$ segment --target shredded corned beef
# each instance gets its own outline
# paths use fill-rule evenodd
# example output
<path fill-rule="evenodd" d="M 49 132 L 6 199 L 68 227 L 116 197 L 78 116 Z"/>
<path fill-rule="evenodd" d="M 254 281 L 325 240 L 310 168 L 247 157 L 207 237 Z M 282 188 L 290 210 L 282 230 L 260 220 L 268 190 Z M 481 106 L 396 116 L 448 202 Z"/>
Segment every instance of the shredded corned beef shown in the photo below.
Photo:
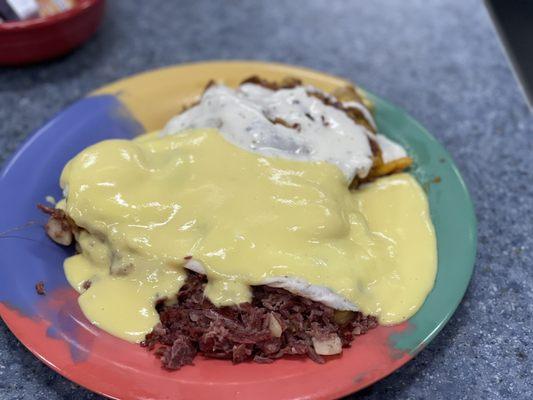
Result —
<path fill-rule="evenodd" d="M 42 295 L 42 296 L 46 295 L 45 285 L 43 281 L 40 281 L 36 283 L 35 287 L 37 294 Z"/>
<path fill-rule="evenodd" d="M 317 343 L 337 343 L 347 348 L 357 335 L 363 334 L 377 325 L 377 320 L 371 316 L 365 316 L 359 312 L 338 314 L 333 309 L 324 305 L 293 294 L 285 290 L 266 286 L 257 286 L 253 288 L 253 303 L 246 303 L 236 306 L 217 308 L 202 294 L 207 280 L 204 276 L 194 273 L 190 273 L 186 283 L 177 294 L 177 302 L 168 306 L 165 301 L 160 301 L 156 306 L 161 321 L 140 345 L 154 351 L 161 360 L 163 367 L 174 370 L 191 363 L 197 354 L 212 358 L 228 359 L 236 363 L 250 360 L 261 363 L 269 363 L 282 356 L 306 356 L 319 363 L 325 363 L 324 358 L 318 354 L 324 346 L 317 346 Z"/>
<path fill-rule="evenodd" d="M 57 243 L 66 246 L 70 245 L 74 239 L 74 233 L 79 229 L 74 222 L 63 210 L 47 206 L 42 204 L 38 204 L 37 208 L 50 216 L 48 221 L 45 226 L 45 230 L 48 236 Z"/>

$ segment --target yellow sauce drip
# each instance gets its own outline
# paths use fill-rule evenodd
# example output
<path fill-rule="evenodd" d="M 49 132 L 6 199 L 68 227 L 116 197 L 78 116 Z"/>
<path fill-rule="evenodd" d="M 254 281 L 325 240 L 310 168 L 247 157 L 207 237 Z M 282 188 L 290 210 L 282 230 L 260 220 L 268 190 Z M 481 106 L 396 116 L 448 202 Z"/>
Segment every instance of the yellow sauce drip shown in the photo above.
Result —
<path fill-rule="evenodd" d="M 260 284 L 266 279 L 276 277 L 297 278 L 314 285 L 328 288 L 349 301 L 363 312 L 376 315 L 382 324 L 399 323 L 416 313 L 433 285 L 436 272 L 436 242 L 424 192 L 410 175 L 401 174 L 381 179 L 355 192 L 349 192 L 342 172 L 334 165 L 270 158 L 247 152 L 227 142 L 215 130 L 197 130 L 161 138 L 154 134 L 144 135 L 132 141 L 120 140 L 104 141 L 86 149 L 67 164 L 61 177 L 61 186 L 67 189 L 66 203 L 61 205 L 83 230 L 77 237 L 81 253 L 66 260 L 65 272 L 70 284 L 81 293 L 78 303 L 89 320 L 112 334 L 131 341 L 140 341 L 159 320 L 153 306 L 156 299 L 177 292 L 184 281 L 184 257 L 191 256 L 203 263 L 208 280 L 206 295 L 218 306 L 250 301 L 250 285 Z M 85 291 L 82 283 L 91 280 L 91 287 Z"/>

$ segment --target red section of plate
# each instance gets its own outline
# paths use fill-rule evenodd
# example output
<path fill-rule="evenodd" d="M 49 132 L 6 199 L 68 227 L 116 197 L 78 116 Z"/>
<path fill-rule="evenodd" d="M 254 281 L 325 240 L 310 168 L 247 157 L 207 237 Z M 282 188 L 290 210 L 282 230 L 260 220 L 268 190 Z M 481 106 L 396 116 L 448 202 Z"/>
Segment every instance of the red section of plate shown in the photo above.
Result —
<path fill-rule="evenodd" d="M 87 354 L 77 362 L 72 361 L 72 348 L 67 341 L 52 337 L 49 324 L 41 319 L 29 318 L 0 303 L 0 313 L 14 334 L 42 361 L 61 374 L 85 387 L 111 398 L 125 400 L 156 399 L 250 399 L 259 400 L 282 399 L 332 399 L 363 388 L 383 377 L 409 360 L 409 355 L 390 346 L 390 336 L 410 328 L 407 323 L 392 327 L 378 327 L 369 334 L 359 337 L 342 356 L 321 365 L 302 359 L 281 359 L 272 364 L 245 363 L 233 365 L 226 360 L 196 358 L 193 366 L 185 367 L 177 372 L 164 371 L 153 354 L 137 345 L 120 340 L 94 327 L 85 318 L 77 306 L 76 293 L 67 289 L 47 294 L 41 307 L 60 313 L 65 313 L 78 321 L 77 334 L 79 341 L 74 344 L 78 350 Z M 36 350 L 45 348 L 51 358 Z"/>
<path fill-rule="evenodd" d="M 49 17 L 33 19 L 25 21 L 0 23 L 0 65 L 18 65 L 32 63 L 64 55 L 83 43 L 94 34 L 101 22 L 104 12 L 105 0 L 79 0 L 72 9 Z"/>

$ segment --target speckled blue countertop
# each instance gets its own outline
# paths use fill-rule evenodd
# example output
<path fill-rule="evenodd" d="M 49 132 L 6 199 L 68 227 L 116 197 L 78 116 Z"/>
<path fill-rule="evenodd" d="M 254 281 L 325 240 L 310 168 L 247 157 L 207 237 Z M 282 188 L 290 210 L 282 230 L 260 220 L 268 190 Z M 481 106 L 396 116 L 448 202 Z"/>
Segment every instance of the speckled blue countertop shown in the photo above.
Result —
<path fill-rule="evenodd" d="M 500 46 L 482 2 L 474 0 L 439 1 L 407 0 L 343 1 L 339 0 L 257 1 L 177 1 L 155 0 L 147 1 L 111 0 L 103 27 L 89 43 L 69 56 L 49 63 L 20 69 L 0 69 L 0 162 L 4 161 L 28 135 L 66 106 L 97 87 L 122 77 L 153 68 L 190 61 L 213 59 L 258 59 L 302 65 L 346 77 L 404 108 L 424 125 L 446 146 L 456 161 L 468 185 L 475 204 L 479 227 L 479 247 L 475 273 L 464 300 L 449 323 L 432 343 L 406 366 L 382 381 L 352 397 L 356 399 L 533 399 L 533 346 L 531 342 L 533 325 L 533 121 Z M 31 356 L 0 321 L 0 399 L 95 399 L 100 398 L 61 377 Z"/>

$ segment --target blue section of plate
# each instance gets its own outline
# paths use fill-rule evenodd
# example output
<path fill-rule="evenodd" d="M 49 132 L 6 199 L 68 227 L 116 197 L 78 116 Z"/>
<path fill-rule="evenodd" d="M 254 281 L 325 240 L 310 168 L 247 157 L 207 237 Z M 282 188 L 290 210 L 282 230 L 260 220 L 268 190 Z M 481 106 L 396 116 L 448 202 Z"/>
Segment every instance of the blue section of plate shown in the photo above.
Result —
<path fill-rule="evenodd" d="M 47 219 L 35 206 L 40 203 L 46 203 L 46 196 L 52 196 L 56 199 L 62 198 L 59 186 L 60 174 L 66 162 L 87 146 L 102 140 L 114 138 L 130 138 L 144 131 L 142 126 L 134 120 L 130 114 L 114 96 L 106 95 L 85 98 L 66 109 L 39 130 L 26 141 L 15 155 L 6 165 L 0 176 L 0 208 L 1 212 L 0 227 L 0 267 L 2 271 L 0 283 L 0 300 L 28 316 L 35 315 L 38 296 L 35 290 L 35 284 L 39 281 L 45 282 L 48 290 L 68 285 L 61 266 L 65 257 L 71 250 L 56 245 L 45 236 L 43 226 Z"/>

